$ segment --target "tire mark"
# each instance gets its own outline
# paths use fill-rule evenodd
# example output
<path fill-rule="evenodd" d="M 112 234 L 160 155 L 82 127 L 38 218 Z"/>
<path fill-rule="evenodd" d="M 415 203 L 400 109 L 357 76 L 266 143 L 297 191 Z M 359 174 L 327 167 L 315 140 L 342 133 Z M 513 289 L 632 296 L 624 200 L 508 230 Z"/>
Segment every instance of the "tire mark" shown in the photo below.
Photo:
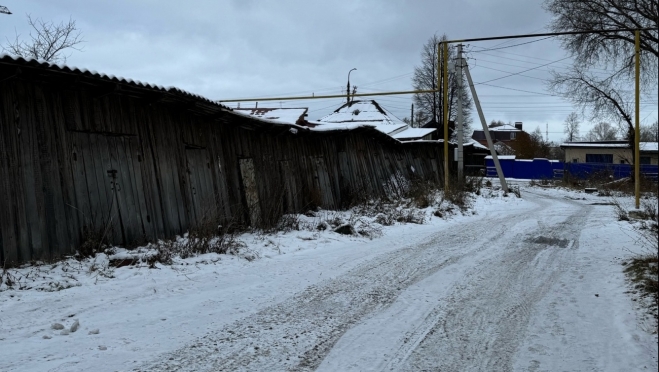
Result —
<path fill-rule="evenodd" d="M 471 224 L 469 231 L 443 231 L 432 236 L 424 243 L 403 248 L 361 264 L 340 277 L 326 280 L 308 287 L 300 293 L 277 304 L 263 309 L 255 314 L 211 332 L 185 347 L 162 355 L 135 370 L 182 371 L 271 370 L 308 371 L 316 369 L 338 340 L 349 328 L 364 318 L 385 308 L 395 301 L 401 291 L 426 277 L 475 253 L 490 248 L 491 239 L 499 239 L 519 220 L 525 216 L 510 214 L 515 217 L 501 222 L 499 230 L 494 232 L 494 237 L 486 237 L 478 232 L 491 230 L 491 221 L 481 220 Z M 538 202 L 535 212 L 546 208 L 547 202 Z"/>
<path fill-rule="evenodd" d="M 484 262 L 466 276 L 472 280 L 466 285 L 457 287 L 444 303 L 448 304 L 432 312 L 422 328 L 417 330 L 417 340 L 408 348 L 403 348 L 387 367 L 387 370 L 434 370 L 451 371 L 474 370 L 511 370 L 512 359 L 522 339 L 534 305 L 545 295 L 550 285 L 558 280 L 563 264 L 578 247 L 579 231 L 592 208 L 579 205 L 579 209 L 562 222 L 552 226 L 542 226 L 531 234 L 519 235 L 512 247 L 507 247 L 497 263 Z"/>

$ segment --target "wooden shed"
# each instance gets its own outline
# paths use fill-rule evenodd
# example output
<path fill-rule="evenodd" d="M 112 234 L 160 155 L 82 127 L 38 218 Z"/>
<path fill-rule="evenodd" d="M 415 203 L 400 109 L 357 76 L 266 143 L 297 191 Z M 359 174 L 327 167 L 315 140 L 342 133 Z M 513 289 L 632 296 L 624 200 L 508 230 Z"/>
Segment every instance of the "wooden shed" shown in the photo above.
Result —
<path fill-rule="evenodd" d="M 0 236 L 0 262 L 10 265 L 36 260 L 52 260 L 75 252 L 89 232 L 106 232 L 108 243 L 130 247 L 158 239 L 174 237 L 209 219 L 221 223 L 238 219 L 253 226 L 271 225 L 284 213 L 305 211 L 311 207 L 339 208 L 347 205 L 357 193 L 384 195 L 396 186 L 395 177 L 419 177 L 443 183 L 443 142 L 402 143 L 370 127 L 320 132 L 313 129 L 270 122 L 240 115 L 214 101 L 174 88 L 166 88 L 84 70 L 0 55 Z"/>

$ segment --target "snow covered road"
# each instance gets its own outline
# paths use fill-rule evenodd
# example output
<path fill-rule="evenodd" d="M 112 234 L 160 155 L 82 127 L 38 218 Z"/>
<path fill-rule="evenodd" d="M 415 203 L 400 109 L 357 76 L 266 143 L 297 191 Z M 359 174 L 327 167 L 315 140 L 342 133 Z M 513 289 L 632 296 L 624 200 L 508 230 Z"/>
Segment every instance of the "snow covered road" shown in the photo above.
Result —
<path fill-rule="evenodd" d="M 208 334 L 193 345 L 159 357 L 158 362 L 146 365 L 148 370 L 313 370 L 342 371 L 390 370 L 493 371 L 527 370 L 630 370 L 630 359 L 611 360 L 610 355 L 625 353 L 643 355 L 643 350 L 636 349 L 625 334 L 618 334 L 607 324 L 595 324 L 585 315 L 583 330 L 604 327 L 612 331 L 605 340 L 592 338 L 592 346 L 577 350 L 565 335 L 565 328 L 573 319 L 558 318 L 554 311 L 544 326 L 551 330 L 543 335 L 528 326 L 535 314 L 545 312 L 539 306 L 542 299 L 565 300 L 559 289 L 579 285 L 574 276 L 583 270 L 577 257 L 581 232 L 595 206 L 562 198 L 528 194 L 533 202 L 531 209 L 517 210 L 491 218 L 483 218 L 431 234 L 424 243 L 411 245 L 369 260 L 337 278 L 317 283 L 286 300 Z M 593 297 L 595 293 L 580 293 L 577 289 L 567 301 L 580 302 L 579 295 Z M 603 295 L 600 306 L 610 306 Z"/>
<path fill-rule="evenodd" d="M 382 238 L 334 241 L 327 236 L 315 241 L 299 235 L 294 240 L 307 245 L 303 250 L 247 263 L 238 259 L 232 264 L 184 272 L 176 278 L 162 270 L 138 271 L 136 277 L 120 277 L 98 285 L 99 289 L 73 288 L 61 292 L 22 296 L 22 300 L 0 298 L 0 370 L 31 371 L 131 370 L 152 371 L 409 371 L 430 370 L 453 371 L 618 371 L 657 370 L 657 338 L 642 327 L 626 289 L 619 258 L 626 254 L 621 247 L 633 247 L 633 236 L 623 232 L 609 205 L 598 205 L 602 198 L 539 188 L 524 188 L 524 200 L 477 201 L 478 214 L 422 225 L 401 225 Z M 71 312 L 83 325 L 102 329 L 99 335 L 75 334 L 44 340 L 40 336 L 55 318 L 54 314 L 64 317 Z"/>

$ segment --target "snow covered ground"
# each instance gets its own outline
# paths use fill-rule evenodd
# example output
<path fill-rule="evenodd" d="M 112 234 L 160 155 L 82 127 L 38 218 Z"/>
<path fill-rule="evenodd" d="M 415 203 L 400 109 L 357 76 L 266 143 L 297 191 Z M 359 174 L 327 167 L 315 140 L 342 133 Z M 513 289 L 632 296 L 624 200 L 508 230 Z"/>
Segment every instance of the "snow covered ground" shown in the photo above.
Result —
<path fill-rule="evenodd" d="M 254 261 L 235 256 L 210 254 L 176 261 L 172 266 L 104 268 L 103 257 L 94 264 L 70 260 L 54 265 L 24 268 L 12 273 L 27 290 L 0 289 L 0 371 L 256 370 L 393 371 L 437 370 L 528 371 L 618 371 L 657 370 L 657 326 L 629 294 L 621 262 L 636 252 L 643 251 L 629 222 L 617 221 L 608 197 L 522 185 L 522 197 L 477 197 L 472 212 L 440 218 L 428 215 L 427 223 L 382 226 L 382 236 L 371 239 L 329 232 L 299 231 L 269 235 L 254 234 L 241 237 Z M 80 325 L 76 332 L 69 332 L 75 321 Z M 64 329 L 52 329 L 55 323 L 63 325 Z"/>

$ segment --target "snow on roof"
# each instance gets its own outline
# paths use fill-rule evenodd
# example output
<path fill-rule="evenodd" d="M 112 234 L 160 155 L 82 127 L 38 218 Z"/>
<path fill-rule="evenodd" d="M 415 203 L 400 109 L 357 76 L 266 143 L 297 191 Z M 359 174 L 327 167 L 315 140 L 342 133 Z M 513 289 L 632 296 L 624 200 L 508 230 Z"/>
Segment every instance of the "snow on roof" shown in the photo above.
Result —
<path fill-rule="evenodd" d="M 659 142 L 640 142 L 640 151 L 651 152 L 659 152 Z"/>
<path fill-rule="evenodd" d="M 610 148 L 623 148 L 628 147 L 627 142 L 608 143 L 586 142 L 567 142 L 561 144 L 560 147 L 587 147 Z"/>
<path fill-rule="evenodd" d="M 462 145 L 467 146 L 472 146 L 475 148 L 488 150 L 490 149 L 486 146 L 485 146 L 474 140 L 472 140 L 467 142 L 466 142 Z"/>
<path fill-rule="evenodd" d="M 359 100 L 347 103 L 328 115 L 318 120 L 319 124 L 330 123 L 338 123 L 353 122 L 379 124 L 390 125 L 405 125 L 405 123 L 383 108 L 373 100 L 366 100 L 364 101 Z"/>
<path fill-rule="evenodd" d="M 316 131 L 321 132 L 325 131 L 344 130 L 351 130 L 364 127 L 375 127 L 375 125 L 371 125 L 360 123 L 340 123 L 324 124 L 316 122 L 309 122 L 312 124 L 321 124 L 314 127 L 308 128 L 312 131 Z"/>
<path fill-rule="evenodd" d="M 493 127 L 488 127 L 489 131 L 514 131 L 521 132 L 522 130 L 513 126 L 508 124 L 504 124 L 504 125 Z"/>
<path fill-rule="evenodd" d="M 392 135 L 404 130 L 409 126 L 405 123 L 397 124 L 380 124 L 377 122 L 357 122 L 359 121 L 351 122 L 352 121 L 337 123 L 331 123 L 316 121 L 308 121 L 309 124 L 315 125 L 311 130 L 319 131 L 342 130 L 349 129 L 353 129 L 361 127 L 372 127 L 385 134 Z"/>
<path fill-rule="evenodd" d="M 63 64 L 54 64 L 43 60 L 39 60 L 31 58 L 16 57 L 8 54 L 0 54 L 0 63 L 5 62 L 18 62 L 25 65 L 47 68 L 59 71 L 77 74 L 117 82 L 164 92 L 179 94 L 217 105 L 225 109 L 230 110 L 230 108 L 220 104 L 216 101 L 210 99 L 172 86 L 165 86 L 147 83 L 136 80 L 119 77 L 113 75 L 109 75 L 92 70 L 70 66 Z"/>
<path fill-rule="evenodd" d="M 400 140 L 404 139 L 421 138 L 435 131 L 435 128 L 408 128 L 392 135 L 392 137 Z"/>
<path fill-rule="evenodd" d="M 234 108 L 233 111 L 237 113 L 245 114 L 262 119 L 267 119 L 276 122 L 281 123 L 294 124 L 306 114 L 308 109 L 306 108 Z"/>
<path fill-rule="evenodd" d="M 629 146 L 626 141 L 619 141 L 615 142 L 611 141 L 612 142 L 569 142 L 563 143 L 559 146 L 562 147 L 587 148 L 628 148 Z M 640 142 L 639 146 L 641 151 L 648 152 L 659 152 L 658 142 Z"/>
<path fill-rule="evenodd" d="M 498 155 L 498 159 L 503 160 L 508 160 L 512 159 L 512 160 L 516 159 L 516 155 Z M 487 159 L 492 159 L 492 155 L 488 155 L 484 158 Z"/>

